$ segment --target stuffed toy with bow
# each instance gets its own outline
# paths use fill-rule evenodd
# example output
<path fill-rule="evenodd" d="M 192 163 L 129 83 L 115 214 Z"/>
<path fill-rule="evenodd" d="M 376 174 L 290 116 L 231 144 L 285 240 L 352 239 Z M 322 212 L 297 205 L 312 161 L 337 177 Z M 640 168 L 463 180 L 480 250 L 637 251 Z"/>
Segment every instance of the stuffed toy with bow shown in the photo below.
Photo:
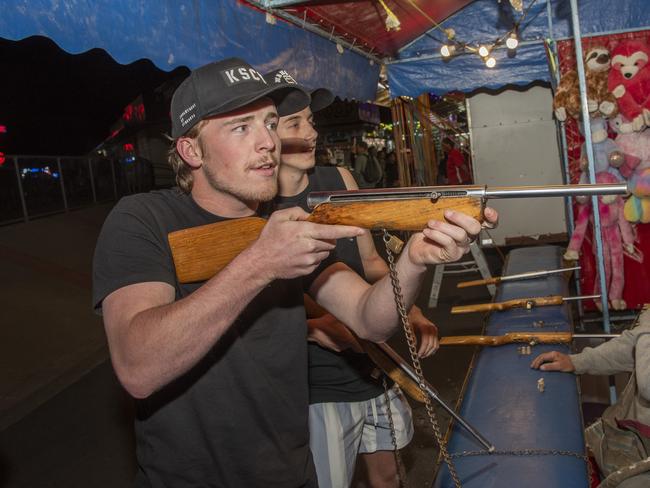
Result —
<path fill-rule="evenodd" d="M 609 300 L 614 310 L 624 310 L 627 306 L 622 297 L 624 285 L 624 265 L 623 261 L 624 249 L 630 253 L 634 253 L 634 235 L 632 227 L 623 214 L 624 205 L 622 197 L 618 195 L 598 196 L 598 208 L 600 219 L 606 280 Z M 563 258 L 570 261 L 578 259 L 580 249 L 584 241 L 587 227 L 590 221 L 593 225 L 592 204 L 588 203 L 580 206 L 574 230 L 567 250 Z M 601 172 L 596 175 L 596 182 L 601 183 L 617 183 L 616 178 L 611 173 Z M 600 281 L 597 274 L 594 286 L 594 293 L 599 293 L 600 287 Z M 595 238 L 592 243 L 595 254 Z"/>
<path fill-rule="evenodd" d="M 617 101 L 613 94 L 608 91 L 608 75 L 610 68 L 610 58 L 609 51 L 603 47 L 593 47 L 587 51 L 584 59 L 588 108 L 591 117 L 614 117 L 618 112 Z M 564 74 L 556 90 L 553 102 L 554 113 L 559 121 L 565 121 L 569 117 L 580 120 L 581 108 L 579 86 L 577 71 L 571 70 Z"/>
<path fill-rule="evenodd" d="M 625 181 L 618 169 L 624 162 L 624 156 L 618 145 L 615 141 L 608 137 L 607 127 L 607 123 L 604 118 L 590 118 L 590 126 L 594 159 L 595 171 L 596 174 L 607 172 L 612 174 L 617 182 Z M 579 183 L 589 183 L 587 170 L 588 162 L 586 148 L 586 144 L 583 144 L 581 149 L 580 164 L 581 174 Z M 584 203 L 590 198 L 586 197 L 577 197 L 576 200 L 580 203 Z M 584 127 L 580 123 L 580 131 L 584 136 Z"/>
<path fill-rule="evenodd" d="M 650 195 L 650 129 L 635 131 L 632 123 L 620 114 L 610 121 L 610 126 L 617 134 L 615 141 L 623 154 L 624 163 L 619 169 L 621 174 L 628 180 L 629 188 L 634 194 L 627 199 L 624 212 L 626 219 L 631 222 L 635 223 L 639 222 L 644 223 L 650 222 L 650 199 L 646 197 L 642 198 L 642 195 Z"/>
<path fill-rule="evenodd" d="M 611 69 L 608 76 L 608 88 L 616 98 L 621 113 L 632 123 L 634 130 L 639 131 L 645 126 L 650 126 L 650 68 L 648 64 L 650 53 L 650 47 L 644 42 L 636 40 L 623 40 L 612 51 Z"/>

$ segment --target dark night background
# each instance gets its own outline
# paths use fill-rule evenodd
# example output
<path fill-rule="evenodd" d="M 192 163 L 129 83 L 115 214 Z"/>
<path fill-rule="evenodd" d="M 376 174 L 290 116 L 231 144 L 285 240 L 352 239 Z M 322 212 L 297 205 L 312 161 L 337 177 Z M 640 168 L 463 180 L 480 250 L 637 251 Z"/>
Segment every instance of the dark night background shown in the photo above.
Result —
<path fill-rule="evenodd" d="M 123 109 L 141 93 L 155 88 L 167 80 L 183 75 L 187 70 L 181 68 L 168 72 L 158 69 L 148 60 L 140 60 L 128 65 L 122 65 L 113 60 L 104 50 L 96 49 L 73 55 L 61 50 L 51 39 L 35 36 L 17 42 L 0 39 L 0 64 L 2 71 L 0 78 L 0 125 L 6 126 L 7 132 L 0 135 L 0 152 L 8 154 L 55 155 L 83 155 L 94 148 L 109 136 L 109 126 L 122 116 Z"/>

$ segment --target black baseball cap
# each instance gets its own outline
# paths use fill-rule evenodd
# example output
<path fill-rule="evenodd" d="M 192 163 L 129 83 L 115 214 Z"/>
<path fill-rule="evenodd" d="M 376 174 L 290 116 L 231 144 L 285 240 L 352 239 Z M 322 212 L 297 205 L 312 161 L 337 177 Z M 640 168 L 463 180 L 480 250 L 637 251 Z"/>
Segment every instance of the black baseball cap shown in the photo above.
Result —
<path fill-rule="evenodd" d="M 185 134 L 200 121 L 208 117 L 223 114 L 245 106 L 264 97 L 269 97 L 276 105 L 280 116 L 287 115 L 301 110 L 310 103 L 310 94 L 297 84 L 278 84 L 269 82 L 248 63 L 238 58 L 229 58 L 224 60 L 208 64 L 193 70 L 188 77 L 178 87 L 174 93 L 171 103 L 172 138 L 175 139 Z"/>
<path fill-rule="evenodd" d="M 310 94 L 310 101 L 301 107 L 296 104 L 289 111 L 289 107 L 283 107 L 284 116 L 301 111 L 309 105 L 313 113 L 325 108 L 333 102 L 335 97 L 331 91 L 325 88 L 320 88 L 310 91 L 306 88 L 298 84 L 294 77 L 289 74 L 287 70 L 283 69 L 277 69 L 266 74 L 265 79 L 271 84 L 275 84 L 279 86 L 296 86 Z"/>

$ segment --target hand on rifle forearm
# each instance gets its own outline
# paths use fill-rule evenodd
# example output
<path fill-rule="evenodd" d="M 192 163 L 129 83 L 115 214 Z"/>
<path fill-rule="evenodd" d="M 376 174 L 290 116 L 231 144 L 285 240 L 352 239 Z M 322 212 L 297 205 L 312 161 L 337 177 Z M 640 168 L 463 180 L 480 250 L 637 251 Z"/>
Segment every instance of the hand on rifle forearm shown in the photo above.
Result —
<path fill-rule="evenodd" d="M 276 279 L 288 279 L 307 275 L 316 269 L 335 247 L 336 239 L 360 236 L 364 231 L 360 228 L 350 226 L 317 224 L 305 221 L 309 214 L 299 208 L 296 207 L 278 211 L 272 214 L 257 240 L 246 252 L 248 257 L 258 267 L 260 275 L 265 275 L 269 281 Z"/>
<path fill-rule="evenodd" d="M 439 264 L 457 261 L 465 254 L 469 252 L 469 246 L 477 237 L 483 227 L 492 228 L 498 223 L 498 214 L 493 208 L 485 208 L 485 222 L 482 226 L 477 220 L 465 214 L 454 211 L 445 211 L 445 221 L 429 221 L 427 227 L 420 233 L 415 234 L 410 240 L 408 248 L 408 256 L 414 264 Z"/>
<path fill-rule="evenodd" d="M 535 369 L 539 369 L 543 371 L 575 372 L 575 368 L 569 356 L 565 354 L 555 351 L 539 354 L 531 363 L 531 368 Z"/>
<path fill-rule="evenodd" d="M 356 338 L 348 328 L 331 314 L 327 314 L 320 317 L 308 320 L 308 340 L 316 343 L 322 347 L 338 352 L 348 349 L 361 353 L 363 350 Z"/>
<path fill-rule="evenodd" d="M 419 346 L 418 349 L 418 356 L 421 358 L 426 358 L 435 352 L 439 348 L 438 331 L 437 326 L 424 316 L 420 308 L 414 305 L 411 309 L 408 315 L 410 324 L 411 324 L 415 333 L 416 333 Z"/>

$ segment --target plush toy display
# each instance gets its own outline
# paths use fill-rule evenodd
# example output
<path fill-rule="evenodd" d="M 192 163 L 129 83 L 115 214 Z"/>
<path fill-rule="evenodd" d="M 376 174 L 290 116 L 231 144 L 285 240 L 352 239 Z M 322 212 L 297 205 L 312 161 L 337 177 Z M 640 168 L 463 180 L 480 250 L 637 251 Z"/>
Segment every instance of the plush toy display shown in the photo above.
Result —
<path fill-rule="evenodd" d="M 623 177 L 629 179 L 636 170 L 642 170 L 650 166 L 650 130 L 646 130 L 639 132 L 633 130 L 631 123 L 620 114 L 608 122 L 613 131 L 617 133 L 615 141 L 624 157 L 624 163 L 620 166 L 619 170 Z"/>
<path fill-rule="evenodd" d="M 650 52 L 650 48 L 646 43 L 635 40 L 623 40 L 612 50 L 612 68 L 609 72 L 608 87 L 617 100 L 620 112 L 631 122 L 635 130 L 639 131 L 645 126 L 650 126 L 650 67 L 648 63 Z"/>
<path fill-rule="evenodd" d="M 624 156 L 622 152 L 615 141 L 608 137 L 607 127 L 607 123 L 604 119 L 599 117 L 590 119 L 590 124 L 596 176 L 602 172 L 608 172 L 613 175 L 617 182 L 625 180 L 618 169 L 624 162 Z M 581 174 L 579 183 L 588 183 L 588 171 L 587 173 L 588 160 L 586 152 L 586 144 L 583 143 L 581 149 L 580 164 Z M 581 204 L 588 201 L 590 197 L 577 197 L 576 200 Z M 584 135 L 584 128 L 580 123 L 580 131 Z"/>
<path fill-rule="evenodd" d="M 638 197 L 650 193 L 650 128 L 640 132 L 633 130 L 633 125 L 620 114 L 610 121 L 610 127 L 617 133 L 616 142 L 624 155 L 624 164 L 619 168 L 621 173 L 629 182 L 630 189 L 634 191 L 635 195 L 630 196 L 625 203 L 624 215 L 628 221 L 635 223 L 639 222 L 644 223 L 650 222 L 650 199 Z"/>
<path fill-rule="evenodd" d="M 618 112 L 616 98 L 608 91 L 608 75 L 610 67 L 610 58 L 609 51 L 603 47 L 594 47 L 587 51 L 584 61 L 585 67 L 588 108 L 591 117 L 614 117 Z M 553 107 L 556 118 L 561 121 L 565 121 L 568 116 L 579 120 L 581 109 L 578 76 L 574 69 L 564 74 L 554 96 Z"/>
<path fill-rule="evenodd" d="M 627 306 L 622 297 L 624 285 L 624 274 L 623 249 L 630 253 L 634 252 L 634 234 L 630 224 L 623 216 L 623 199 L 617 195 L 598 197 L 598 201 L 603 247 L 606 281 L 609 293 L 609 300 L 614 310 L 624 310 Z M 564 255 L 565 260 L 577 260 L 584 240 L 588 223 L 593 221 L 591 204 L 581 205 L 576 221 L 576 225 L 567 250 Z M 596 179 L 598 183 L 615 183 L 616 179 L 611 173 L 604 172 L 597 174 Z M 596 294 L 600 288 L 597 274 L 594 289 Z"/>

